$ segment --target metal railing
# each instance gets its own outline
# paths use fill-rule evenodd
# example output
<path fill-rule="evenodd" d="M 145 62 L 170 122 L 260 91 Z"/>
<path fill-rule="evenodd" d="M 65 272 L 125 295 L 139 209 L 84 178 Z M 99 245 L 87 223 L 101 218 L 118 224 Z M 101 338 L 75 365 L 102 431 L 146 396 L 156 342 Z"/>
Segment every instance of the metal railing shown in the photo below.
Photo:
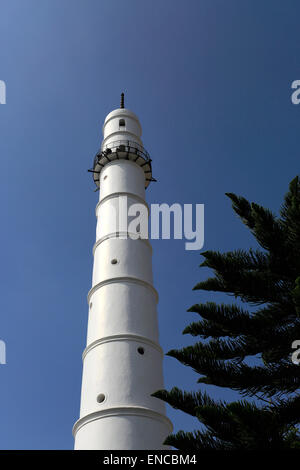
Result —
<path fill-rule="evenodd" d="M 99 174 L 101 170 L 96 166 L 98 165 L 103 168 L 105 164 L 111 161 L 109 155 L 114 153 L 121 152 L 130 153 L 136 155 L 136 162 L 139 157 L 143 158 L 144 162 L 141 166 L 148 170 L 148 163 L 151 169 L 146 173 L 151 174 L 151 178 L 146 178 L 147 184 L 146 188 L 150 181 L 157 181 L 152 177 L 151 168 L 151 159 L 149 154 L 143 146 L 134 141 L 126 140 L 116 140 L 105 144 L 106 145 L 99 150 L 94 159 L 93 169 L 87 170 L 93 173 L 94 183 L 99 187 L 99 176 L 95 176 Z M 105 161 L 101 160 L 105 157 Z"/>
<path fill-rule="evenodd" d="M 150 156 L 146 149 L 141 145 L 134 141 L 126 140 L 117 140 L 108 143 L 102 148 L 98 154 L 99 155 L 101 154 L 100 153 L 104 155 L 113 152 L 121 151 L 129 153 L 135 153 L 138 155 L 142 156 L 145 160 L 150 161 L 151 161 Z"/>

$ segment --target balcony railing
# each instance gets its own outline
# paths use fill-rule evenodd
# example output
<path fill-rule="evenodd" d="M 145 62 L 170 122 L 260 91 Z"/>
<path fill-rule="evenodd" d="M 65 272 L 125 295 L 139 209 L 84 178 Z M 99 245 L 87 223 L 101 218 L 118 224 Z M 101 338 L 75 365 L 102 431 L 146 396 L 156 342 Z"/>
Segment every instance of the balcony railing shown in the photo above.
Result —
<path fill-rule="evenodd" d="M 114 152 L 121 151 L 129 153 L 135 153 L 143 157 L 147 161 L 151 160 L 149 154 L 145 148 L 141 145 L 134 141 L 126 140 L 117 140 L 108 143 L 103 146 L 101 154 L 102 153 L 108 153 Z M 111 152 L 108 151 L 110 150 Z"/>
<path fill-rule="evenodd" d="M 119 158 L 118 153 L 119 151 L 128 155 L 133 153 L 137 157 L 132 161 L 136 161 L 143 169 L 145 173 L 146 187 L 148 186 L 151 181 L 157 181 L 152 177 L 151 160 L 150 155 L 143 146 L 138 143 L 134 141 L 126 140 L 115 140 L 106 144 L 99 150 L 94 159 L 93 169 L 87 170 L 93 173 L 94 183 L 99 187 L 99 175 L 101 170 L 106 164 L 115 159 Z M 109 154 L 117 154 L 111 159 Z M 143 161 L 139 161 L 139 157 L 141 157 Z"/>

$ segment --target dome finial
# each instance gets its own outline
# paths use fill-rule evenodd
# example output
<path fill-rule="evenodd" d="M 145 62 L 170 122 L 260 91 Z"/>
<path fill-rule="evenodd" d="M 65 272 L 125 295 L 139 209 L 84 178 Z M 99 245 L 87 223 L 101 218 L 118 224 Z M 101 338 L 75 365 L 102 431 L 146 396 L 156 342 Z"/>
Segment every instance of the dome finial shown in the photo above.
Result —
<path fill-rule="evenodd" d="M 124 108 L 124 93 L 121 93 L 121 98 L 120 107 L 121 109 Z"/>

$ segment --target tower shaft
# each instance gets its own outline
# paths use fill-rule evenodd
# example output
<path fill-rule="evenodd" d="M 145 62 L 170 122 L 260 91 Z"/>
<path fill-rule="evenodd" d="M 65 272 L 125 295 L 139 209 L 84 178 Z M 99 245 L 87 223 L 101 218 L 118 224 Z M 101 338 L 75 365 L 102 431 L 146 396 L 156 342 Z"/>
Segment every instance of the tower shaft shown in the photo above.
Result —
<path fill-rule="evenodd" d="M 121 108 L 107 115 L 103 128 L 104 138 L 101 150 L 97 156 L 94 167 L 94 178 L 100 186 L 100 197 L 96 208 L 97 224 L 92 286 L 88 295 L 89 311 L 87 342 L 83 355 L 83 369 L 80 418 L 74 425 L 75 449 L 164 449 L 163 441 L 172 430 L 172 424 L 166 416 L 164 403 L 150 395 L 163 387 L 163 373 L 162 369 L 163 353 L 159 344 L 157 314 L 157 292 L 153 286 L 152 271 L 152 248 L 148 239 L 132 239 L 127 230 L 129 221 L 128 212 L 124 213 L 124 207 L 130 208 L 135 203 L 141 204 L 147 209 L 145 198 L 145 187 L 151 179 L 151 161 L 145 152 L 140 139 L 141 128 L 137 117 L 127 109 Z M 120 227 L 120 220 L 126 224 Z"/>

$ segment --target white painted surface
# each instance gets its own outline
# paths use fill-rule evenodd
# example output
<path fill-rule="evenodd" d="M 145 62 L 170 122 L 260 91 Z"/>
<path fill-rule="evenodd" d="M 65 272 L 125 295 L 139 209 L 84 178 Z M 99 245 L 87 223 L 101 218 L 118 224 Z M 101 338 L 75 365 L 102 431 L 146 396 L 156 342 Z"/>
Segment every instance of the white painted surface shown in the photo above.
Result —
<path fill-rule="evenodd" d="M 154 342 L 158 343 L 158 326 L 156 308 L 156 298 L 154 293 L 146 286 L 124 281 L 120 282 L 110 283 L 96 290 L 91 297 L 89 315 L 87 342 L 88 345 L 101 337 L 105 337 L 117 334 L 127 334 L 143 336 Z M 130 316 L 127 312 L 131 312 Z"/>
<path fill-rule="evenodd" d="M 104 166 L 100 176 L 100 198 L 96 210 L 97 224 L 92 286 L 88 296 L 89 306 L 89 317 L 86 349 L 83 353 L 83 368 L 80 419 L 74 424 L 75 449 L 164 449 L 163 441 L 172 430 L 172 425 L 165 414 L 165 404 L 150 395 L 155 391 L 164 387 L 162 366 L 163 354 L 158 342 L 157 295 L 152 283 L 152 249 L 148 240 L 119 239 L 114 218 L 118 211 L 119 196 L 127 197 L 128 207 L 137 202 L 145 204 L 145 173 L 136 163 L 125 160 L 117 160 Z M 104 138 L 103 147 L 117 138 L 130 138 L 141 145 L 141 127 L 135 114 L 125 109 L 114 110 L 107 117 L 103 128 Z M 119 126 L 119 119 L 124 119 L 126 124 L 121 133 Z M 99 402 L 96 397 L 104 395 L 104 400 Z M 112 259 L 118 262 L 112 264 Z"/>
<path fill-rule="evenodd" d="M 137 165 L 132 161 L 124 160 L 120 163 L 118 159 L 104 166 L 100 176 L 100 185 L 101 189 L 100 194 L 100 201 L 109 195 L 122 192 L 134 194 L 144 199 L 145 199 L 145 178 L 144 173 L 141 167 Z"/>
<path fill-rule="evenodd" d="M 140 279 L 148 283 L 152 283 L 152 273 L 151 258 L 152 252 L 151 248 L 148 244 L 141 240 L 123 239 L 111 238 L 105 240 L 96 248 L 94 256 L 93 282 L 93 286 L 103 281 L 108 278 L 110 279 L 116 277 L 125 277 L 127 276 Z M 111 263 L 116 260 L 116 264 Z"/>
<path fill-rule="evenodd" d="M 121 414 L 119 409 L 116 413 L 112 413 L 106 417 L 101 419 L 96 419 L 81 427 L 76 434 L 75 449 L 96 450 L 152 450 L 167 449 L 167 447 L 157 444 L 164 441 L 166 434 L 171 431 L 170 423 L 162 421 L 156 416 L 152 417 L 147 415 L 136 415 L 128 413 Z M 98 439 L 101 435 L 101 440 Z"/>
<path fill-rule="evenodd" d="M 143 204 L 148 210 L 147 206 L 140 197 L 132 195 L 131 196 L 126 193 L 126 196 L 122 195 L 119 193 L 114 193 L 110 198 L 110 194 L 97 205 L 96 213 L 100 223 L 97 224 L 96 239 L 97 241 L 105 236 L 109 234 L 117 231 L 121 231 L 119 225 L 119 219 L 120 205 L 124 204 L 119 200 L 126 198 L 128 210 L 130 209 L 130 207 L 136 204 Z M 130 220 L 134 217 L 130 217 L 126 216 L 126 225 L 128 228 Z"/>
<path fill-rule="evenodd" d="M 137 117 L 133 112 L 127 109 L 117 109 L 108 114 L 105 120 L 103 127 L 103 134 L 104 138 L 102 144 L 102 149 L 106 148 L 110 142 L 117 140 L 130 140 L 142 145 L 141 137 L 142 131 L 141 126 Z M 120 119 L 123 119 L 125 122 L 125 127 L 120 126 Z"/>
<path fill-rule="evenodd" d="M 102 338 L 101 344 L 88 350 L 84 359 L 82 386 L 81 416 L 108 408 L 123 406 L 136 406 L 149 408 L 160 413 L 164 413 L 164 403 L 160 400 L 149 395 L 162 386 L 162 351 L 142 338 L 139 342 L 135 337 L 131 338 L 125 334 L 114 339 L 114 336 Z M 99 404 L 96 399 L 101 392 L 107 397 L 103 403 Z M 138 347 L 145 350 L 143 356 L 137 352 Z"/>

